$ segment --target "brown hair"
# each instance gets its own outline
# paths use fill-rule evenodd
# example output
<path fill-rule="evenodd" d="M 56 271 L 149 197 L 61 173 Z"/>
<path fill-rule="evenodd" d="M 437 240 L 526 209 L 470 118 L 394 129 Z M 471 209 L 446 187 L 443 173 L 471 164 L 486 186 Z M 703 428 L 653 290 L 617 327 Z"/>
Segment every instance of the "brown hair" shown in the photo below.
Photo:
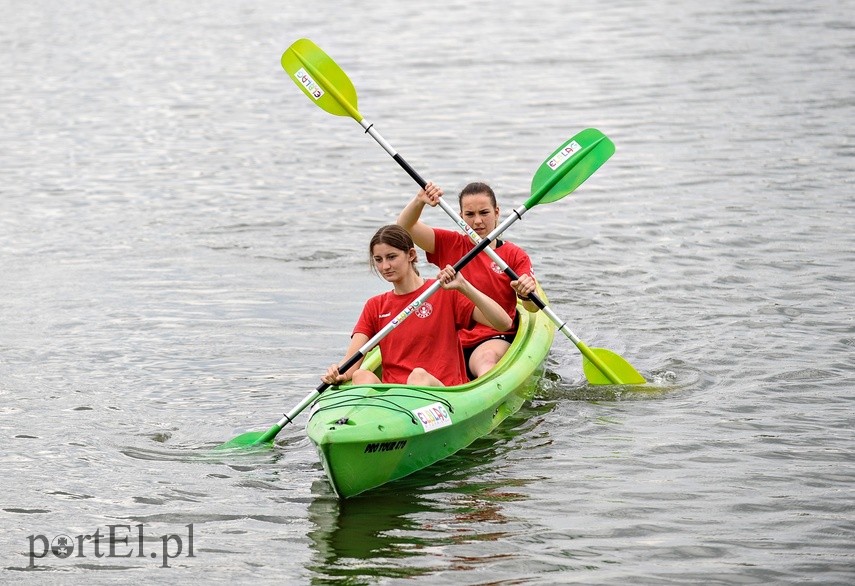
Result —
<path fill-rule="evenodd" d="M 391 224 L 380 227 L 371 239 L 369 245 L 369 262 L 373 271 L 377 273 L 373 258 L 373 249 L 378 244 L 385 244 L 406 253 L 415 248 L 415 245 L 410 234 L 402 227 L 396 224 Z M 419 273 L 417 266 L 417 254 L 416 257 L 412 262 L 413 269 L 418 276 Z"/>
<path fill-rule="evenodd" d="M 460 208 L 462 209 L 462 201 L 465 196 L 471 195 L 486 194 L 490 199 L 491 203 L 494 208 L 498 207 L 495 194 L 491 187 L 485 183 L 481 182 L 472 182 L 465 186 L 461 191 L 458 198 Z"/>

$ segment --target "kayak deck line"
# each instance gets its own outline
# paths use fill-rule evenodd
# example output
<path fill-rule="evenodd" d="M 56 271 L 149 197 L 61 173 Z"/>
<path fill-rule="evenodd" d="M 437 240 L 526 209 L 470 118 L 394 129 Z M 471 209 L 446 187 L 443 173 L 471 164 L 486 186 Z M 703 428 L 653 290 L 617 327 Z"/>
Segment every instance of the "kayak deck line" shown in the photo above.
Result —
<path fill-rule="evenodd" d="M 418 425 L 415 416 L 400 403 L 394 401 L 396 400 L 429 399 L 443 403 L 450 413 L 454 412 L 452 404 L 449 400 L 419 387 L 392 385 L 363 385 L 347 387 L 346 390 L 352 391 L 343 397 L 339 396 L 343 389 L 332 390 L 318 399 L 309 416 L 309 420 L 318 414 L 331 409 L 350 407 L 356 408 L 369 405 L 387 409 L 405 414 L 413 424 Z M 387 389 L 389 393 L 377 394 L 366 394 L 355 396 L 351 393 L 361 388 L 382 392 Z M 345 425 L 351 423 L 348 417 L 336 421 L 336 425 Z M 411 393 L 404 393 L 400 391 L 408 391 Z M 422 396 L 417 396 L 415 392 Z"/>

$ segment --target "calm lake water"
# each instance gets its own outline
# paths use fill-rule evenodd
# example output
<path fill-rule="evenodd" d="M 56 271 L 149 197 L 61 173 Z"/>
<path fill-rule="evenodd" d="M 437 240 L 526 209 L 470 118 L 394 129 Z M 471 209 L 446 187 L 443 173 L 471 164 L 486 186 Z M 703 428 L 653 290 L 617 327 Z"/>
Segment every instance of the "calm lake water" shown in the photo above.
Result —
<path fill-rule="evenodd" d="M 717 584 L 851 584 L 855 579 L 855 201 L 853 195 L 855 39 L 851 3 L 831 1 L 521 2 L 360 3 L 337 2 L 6 2 L 0 33 L 0 528 L 0 582 L 109 584 L 129 580 L 145 583 Z M 619 352 L 652 382 L 643 390 L 587 386 L 576 347 L 559 335 L 537 396 L 494 433 L 430 469 L 351 501 L 336 500 L 300 421 L 284 429 L 270 452 L 221 456 L 210 448 L 246 430 L 265 430 L 316 386 L 327 365 L 340 359 L 363 301 L 386 286 L 368 271 L 366 243 L 378 225 L 392 222 L 417 186 L 352 120 L 328 115 L 304 98 L 279 67 L 280 53 L 301 36 L 315 40 L 349 74 L 359 94 L 359 109 L 417 170 L 453 194 L 472 179 L 492 183 L 506 212 L 527 198 L 532 174 L 554 148 L 585 127 L 597 127 L 617 144 L 616 155 L 569 198 L 534 209 L 506 235 L 529 251 L 554 309 L 587 344 Z M 119 540 L 113 555 L 84 538 L 112 527 Z M 70 558 L 45 553 L 47 544 L 76 546 Z M 452 227 L 440 210 L 429 210 L 426 221 Z"/>

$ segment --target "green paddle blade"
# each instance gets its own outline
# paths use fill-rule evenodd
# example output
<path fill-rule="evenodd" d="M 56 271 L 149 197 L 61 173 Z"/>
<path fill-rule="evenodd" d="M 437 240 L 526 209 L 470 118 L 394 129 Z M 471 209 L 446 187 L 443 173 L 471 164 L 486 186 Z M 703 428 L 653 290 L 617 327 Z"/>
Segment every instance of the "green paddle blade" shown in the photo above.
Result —
<path fill-rule="evenodd" d="M 616 381 L 612 381 L 595 365 L 586 357 L 583 356 L 583 369 L 585 376 L 591 385 L 628 384 L 643 384 L 647 381 L 626 360 L 619 355 L 607 349 L 599 348 L 589 348 L 615 375 L 619 379 Z"/>
<path fill-rule="evenodd" d="M 250 447 L 273 446 L 272 438 L 266 441 L 265 436 L 269 433 L 265 431 L 266 432 L 248 432 L 240 435 L 216 447 L 215 450 L 225 450 Z"/>
<path fill-rule="evenodd" d="M 531 187 L 532 196 L 525 204 L 527 209 L 539 203 L 549 203 L 559 200 L 572 192 L 608 160 L 615 151 L 614 143 L 598 130 L 590 128 L 580 132 L 556 149 L 538 169 L 532 180 Z"/>
<path fill-rule="evenodd" d="M 281 62 L 283 68 L 302 92 L 321 108 L 334 115 L 353 117 L 358 122 L 362 120 L 357 108 L 357 95 L 354 86 L 343 70 L 321 49 L 308 39 L 300 39 L 292 44 L 282 55 Z"/>

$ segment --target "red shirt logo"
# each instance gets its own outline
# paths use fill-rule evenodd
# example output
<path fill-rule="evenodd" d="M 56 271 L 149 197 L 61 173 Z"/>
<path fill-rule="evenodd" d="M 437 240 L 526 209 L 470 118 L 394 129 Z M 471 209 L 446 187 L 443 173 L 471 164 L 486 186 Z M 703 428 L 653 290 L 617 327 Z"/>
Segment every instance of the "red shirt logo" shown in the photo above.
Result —
<path fill-rule="evenodd" d="M 417 308 L 416 312 L 416 316 L 423 319 L 428 317 L 432 314 L 433 308 L 429 302 L 426 302 Z"/>

